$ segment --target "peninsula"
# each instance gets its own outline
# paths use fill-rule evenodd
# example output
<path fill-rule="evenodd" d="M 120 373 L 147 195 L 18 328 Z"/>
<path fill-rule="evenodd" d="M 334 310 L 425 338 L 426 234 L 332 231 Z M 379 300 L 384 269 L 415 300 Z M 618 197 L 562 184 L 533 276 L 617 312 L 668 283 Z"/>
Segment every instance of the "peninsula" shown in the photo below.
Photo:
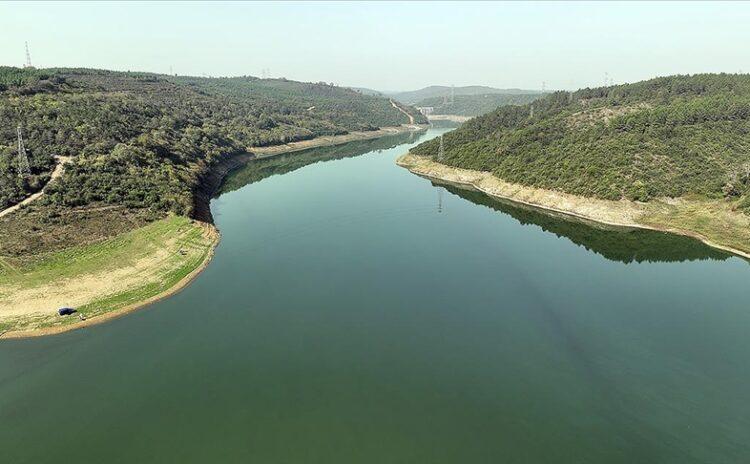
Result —
<path fill-rule="evenodd" d="M 734 74 L 702 74 L 659 78 L 637 83 L 567 92 L 555 92 L 523 106 L 506 106 L 471 120 L 443 137 L 444 155 L 440 156 L 439 139 L 423 143 L 398 160 L 399 164 L 418 174 L 438 181 L 479 190 L 487 194 L 608 224 L 655 229 L 693 236 L 708 244 L 746 257 L 750 256 L 750 93 L 750 76 Z"/>

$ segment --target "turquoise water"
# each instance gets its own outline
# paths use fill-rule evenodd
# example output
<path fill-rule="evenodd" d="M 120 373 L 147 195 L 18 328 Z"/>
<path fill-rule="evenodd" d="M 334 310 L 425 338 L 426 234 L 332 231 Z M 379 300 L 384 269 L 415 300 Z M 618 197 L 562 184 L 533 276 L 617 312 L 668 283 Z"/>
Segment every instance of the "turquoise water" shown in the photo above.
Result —
<path fill-rule="evenodd" d="M 439 187 L 393 164 L 418 138 L 405 136 L 265 159 L 233 175 L 211 207 L 223 237 L 214 260 L 194 283 L 176 296 L 107 324 L 46 338 L 0 342 L 0 461 L 9 463 L 100 462 L 415 463 L 735 463 L 750 462 L 750 267 L 746 261 L 712 250 L 693 240 L 651 232 L 596 228 L 494 201 L 475 193 Z M 434 129 L 418 140 L 437 135 Z"/>

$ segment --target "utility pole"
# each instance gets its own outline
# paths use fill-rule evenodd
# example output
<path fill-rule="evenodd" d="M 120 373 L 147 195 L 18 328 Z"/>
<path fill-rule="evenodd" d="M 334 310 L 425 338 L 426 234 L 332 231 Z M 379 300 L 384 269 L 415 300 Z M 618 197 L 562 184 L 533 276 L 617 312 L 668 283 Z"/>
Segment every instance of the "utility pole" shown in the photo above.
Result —
<path fill-rule="evenodd" d="M 451 87 L 451 104 L 454 104 L 455 102 L 455 87 L 453 84 Z"/>
<path fill-rule="evenodd" d="M 20 124 L 17 126 L 18 146 L 18 156 L 17 160 L 18 166 L 18 173 L 19 177 L 23 177 L 30 174 L 31 171 L 24 143 L 22 136 L 22 128 Z"/>
<path fill-rule="evenodd" d="M 28 42 L 25 42 L 26 62 L 26 63 L 24 66 L 24 68 L 31 68 L 34 66 L 32 66 L 30 54 L 29 49 Z"/>

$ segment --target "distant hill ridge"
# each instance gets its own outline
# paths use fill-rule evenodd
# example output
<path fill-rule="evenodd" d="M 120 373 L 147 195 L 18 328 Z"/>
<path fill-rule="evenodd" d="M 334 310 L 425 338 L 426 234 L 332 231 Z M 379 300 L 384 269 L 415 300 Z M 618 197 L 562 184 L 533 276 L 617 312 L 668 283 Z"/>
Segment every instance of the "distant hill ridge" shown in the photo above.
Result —
<path fill-rule="evenodd" d="M 514 95 L 525 94 L 541 94 L 541 92 L 532 90 L 512 89 L 501 89 L 485 86 L 478 85 L 472 86 L 458 86 L 454 87 L 448 86 L 435 85 L 412 91 L 399 92 L 390 94 L 389 96 L 404 103 L 412 105 L 424 99 L 440 97 L 453 95 L 456 96 L 475 95 L 496 94 Z"/>
<path fill-rule="evenodd" d="M 447 99 L 444 97 L 434 97 L 423 99 L 413 105 L 417 107 L 428 107 L 433 108 L 432 114 L 439 115 L 453 115 L 473 117 L 493 111 L 501 106 L 512 105 L 522 105 L 541 98 L 544 95 L 539 93 L 523 94 L 510 94 L 496 93 L 494 94 L 458 95 Z"/>

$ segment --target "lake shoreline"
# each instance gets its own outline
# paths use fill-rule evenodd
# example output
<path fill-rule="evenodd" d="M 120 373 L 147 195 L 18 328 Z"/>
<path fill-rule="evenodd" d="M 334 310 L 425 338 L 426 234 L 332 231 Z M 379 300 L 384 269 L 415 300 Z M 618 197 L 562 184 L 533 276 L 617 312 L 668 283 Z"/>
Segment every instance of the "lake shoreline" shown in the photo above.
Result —
<path fill-rule="evenodd" d="M 409 124 L 411 125 L 391 126 L 384 127 L 373 131 L 355 131 L 340 135 L 316 137 L 312 139 L 289 143 L 281 145 L 274 145 L 263 147 L 252 147 L 247 150 L 256 155 L 258 159 L 314 148 L 338 145 L 355 141 L 374 139 L 386 136 L 395 135 L 408 132 L 416 132 L 423 131 L 429 128 L 429 125 Z"/>
<path fill-rule="evenodd" d="M 429 125 L 402 125 L 400 126 L 387 126 L 374 131 L 355 131 L 340 135 L 326 136 L 279 145 L 274 145 L 262 147 L 248 147 L 247 152 L 230 157 L 220 162 L 209 171 L 203 178 L 198 189 L 194 194 L 194 210 L 191 217 L 197 220 L 213 224 L 213 218 L 210 208 L 211 200 L 222 185 L 226 177 L 232 172 L 241 168 L 252 161 L 314 148 L 339 145 L 351 142 L 378 138 L 410 132 L 420 132 L 427 129 Z"/>
<path fill-rule="evenodd" d="M 429 158 L 406 153 L 396 160 L 396 164 L 415 174 L 435 182 L 478 191 L 490 197 L 508 201 L 539 209 L 610 226 L 651 230 L 687 236 L 696 239 L 713 248 L 724 251 L 745 259 L 750 259 L 750 242 L 746 251 L 720 242 L 725 237 L 710 238 L 702 233 L 662 220 L 669 215 L 669 210 L 674 207 L 687 209 L 682 202 L 665 202 L 661 204 L 633 202 L 626 200 L 616 201 L 582 197 L 566 193 L 509 183 L 486 172 L 457 168 L 438 163 Z M 734 213 L 738 227 L 744 227 L 750 220 L 740 213 Z M 733 235 L 731 230 L 727 230 L 726 236 Z"/>
<path fill-rule="evenodd" d="M 0 333 L 0 340 L 32 338 L 59 334 L 100 324 L 134 312 L 174 295 L 188 286 L 205 270 L 212 260 L 221 237 L 220 232 L 213 223 L 213 218 L 210 214 L 210 201 L 228 174 L 252 161 L 312 148 L 339 145 L 354 141 L 373 139 L 412 131 L 416 132 L 426 130 L 428 125 L 403 125 L 392 127 L 385 127 L 375 131 L 357 132 L 334 136 L 317 137 L 313 139 L 281 145 L 249 148 L 247 153 L 231 157 L 214 167 L 201 183 L 201 188 L 195 195 L 196 214 L 192 217 L 212 240 L 205 257 L 184 277 L 164 291 L 140 301 L 90 317 L 85 320 L 63 325 L 55 325 L 31 329 L 9 330 Z M 67 317 L 75 318 L 75 314 Z"/>

